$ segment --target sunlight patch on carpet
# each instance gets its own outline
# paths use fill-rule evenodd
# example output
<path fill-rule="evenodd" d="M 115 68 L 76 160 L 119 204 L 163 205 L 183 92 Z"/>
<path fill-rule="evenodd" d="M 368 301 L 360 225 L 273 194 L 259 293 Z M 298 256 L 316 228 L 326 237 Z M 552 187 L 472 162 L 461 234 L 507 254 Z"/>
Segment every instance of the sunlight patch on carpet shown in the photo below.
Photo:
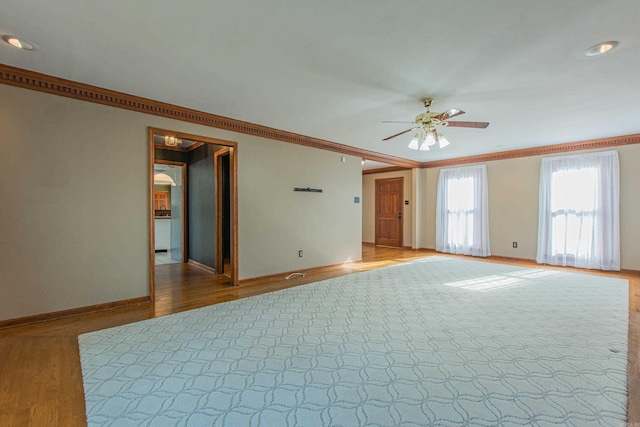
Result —
<path fill-rule="evenodd" d="M 407 263 L 360 273 L 81 335 L 79 340 L 89 425 L 112 426 L 176 425 L 255 426 L 466 425 L 625 425 L 627 394 L 628 283 L 624 280 L 561 271 L 525 268 L 455 258 L 431 257 Z"/>

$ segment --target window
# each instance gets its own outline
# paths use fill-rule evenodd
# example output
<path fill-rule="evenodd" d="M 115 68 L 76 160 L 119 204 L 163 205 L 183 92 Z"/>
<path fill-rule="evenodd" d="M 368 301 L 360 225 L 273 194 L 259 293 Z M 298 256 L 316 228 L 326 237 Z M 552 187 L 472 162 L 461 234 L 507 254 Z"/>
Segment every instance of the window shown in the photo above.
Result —
<path fill-rule="evenodd" d="M 436 226 L 436 251 L 479 256 L 490 256 L 489 244 L 486 165 L 468 167 L 441 169 L 439 177 L 437 199 Z"/>
<path fill-rule="evenodd" d="M 572 156 L 566 156 L 543 159 L 541 169 L 537 263 L 609 270 L 620 270 L 619 237 L 619 171 L 617 151 Z"/>

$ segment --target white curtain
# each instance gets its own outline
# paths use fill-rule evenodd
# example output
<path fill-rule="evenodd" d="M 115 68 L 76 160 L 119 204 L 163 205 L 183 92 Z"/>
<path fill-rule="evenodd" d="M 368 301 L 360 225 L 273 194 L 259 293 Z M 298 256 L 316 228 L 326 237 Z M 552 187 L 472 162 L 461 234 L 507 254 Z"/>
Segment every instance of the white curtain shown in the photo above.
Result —
<path fill-rule="evenodd" d="M 465 167 L 441 169 L 438 183 L 436 215 L 436 250 L 442 252 L 478 256 L 490 256 L 489 239 L 487 174 L 485 165 Z"/>
<path fill-rule="evenodd" d="M 539 199 L 539 216 L 537 262 L 547 264 L 606 270 L 620 271 L 619 190 L 619 163 L 617 151 L 604 152 L 546 158 L 542 158 Z"/>

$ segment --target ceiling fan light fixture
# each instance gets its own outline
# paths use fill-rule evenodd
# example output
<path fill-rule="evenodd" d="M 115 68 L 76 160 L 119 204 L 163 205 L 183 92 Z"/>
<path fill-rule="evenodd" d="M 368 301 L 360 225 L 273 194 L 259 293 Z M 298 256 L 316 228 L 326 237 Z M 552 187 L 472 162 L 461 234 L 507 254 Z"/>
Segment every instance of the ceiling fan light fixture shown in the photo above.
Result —
<path fill-rule="evenodd" d="M 427 111 L 416 116 L 414 122 L 414 127 L 402 131 L 382 139 L 382 141 L 387 141 L 416 130 L 418 131 L 409 144 L 408 147 L 415 150 L 419 149 L 424 151 L 431 150 L 428 148 L 437 144 L 441 149 L 451 144 L 437 129 L 448 126 L 454 127 L 484 129 L 490 124 L 487 122 L 457 121 L 449 121 L 450 118 L 465 114 L 461 109 L 453 108 L 441 113 L 435 112 L 431 112 L 430 109 L 433 99 L 429 98 L 420 99 Z M 385 123 L 412 123 L 410 122 L 382 121 Z"/>
<path fill-rule="evenodd" d="M 603 42 L 593 46 L 588 49 L 583 54 L 588 57 L 597 56 L 608 52 L 615 48 L 619 43 L 616 41 L 606 41 L 608 42 Z"/>
<path fill-rule="evenodd" d="M 447 140 L 446 136 L 445 138 L 442 134 L 439 134 L 438 137 L 439 148 L 443 148 L 449 145 L 451 143 Z"/>
<path fill-rule="evenodd" d="M 416 134 L 413 138 L 408 146 L 410 149 L 414 149 L 417 150 L 419 146 L 419 134 Z"/>

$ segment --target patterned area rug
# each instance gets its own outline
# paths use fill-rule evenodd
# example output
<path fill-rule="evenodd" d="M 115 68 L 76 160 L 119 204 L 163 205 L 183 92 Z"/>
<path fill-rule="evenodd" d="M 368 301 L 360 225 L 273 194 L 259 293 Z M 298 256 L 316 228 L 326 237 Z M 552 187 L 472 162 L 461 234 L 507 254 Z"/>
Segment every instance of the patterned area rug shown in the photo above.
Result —
<path fill-rule="evenodd" d="M 625 423 L 627 398 L 628 283 L 624 280 L 535 268 L 524 268 L 446 257 L 430 257 L 413 262 L 342 277 L 86 334 L 79 336 L 88 425 L 111 426 L 370 426 L 621 425 Z"/>

